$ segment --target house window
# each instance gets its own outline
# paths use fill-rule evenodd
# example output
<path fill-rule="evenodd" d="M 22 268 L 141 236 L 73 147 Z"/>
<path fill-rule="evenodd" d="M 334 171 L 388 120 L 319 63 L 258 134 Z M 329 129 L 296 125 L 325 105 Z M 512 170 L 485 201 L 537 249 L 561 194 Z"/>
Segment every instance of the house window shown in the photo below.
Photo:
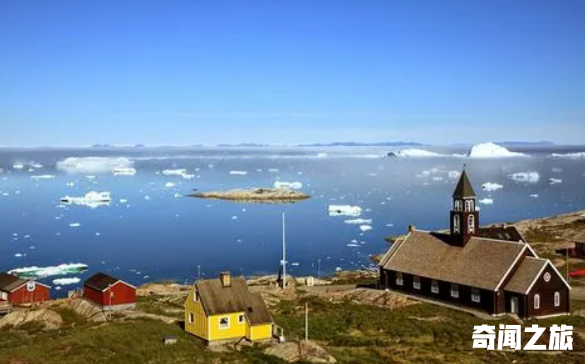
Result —
<path fill-rule="evenodd" d="M 454 298 L 459 298 L 459 288 L 457 284 L 451 284 L 451 296 Z"/>
<path fill-rule="evenodd" d="M 534 297 L 534 309 L 540 309 L 540 296 L 539 294 L 535 294 Z"/>
<path fill-rule="evenodd" d="M 421 289 L 421 285 L 420 278 L 421 277 L 415 276 L 413 278 L 413 288 L 419 290 Z"/>
<path fill-rule="evenodd" d="M 396 275 L 396 284 L 400 286 L 404 285 L 403 276 L 401 272 L 397 272 Z"/>
<path fill-rule="evenodd" d="M 0 292 L 0 299 L 2 300 L 6 300 L 4 301 L 8 300 L 8 296 L 6 292 Z"/>
<path fill-rule="evenodd" d="M 438 294 L 439 292 L 439 285 L 437 281 L 436 280 L 432 280 L 431 283 L 431 289 L 432 293 Z"/>
<path fill-rule="evenodd" d="M 193 300 L 194 302 L 198 302 L 199 300 L 199 295 L 198 291 L 195 291 L 193 295 Z"/>
<path fill-rule="evenodd" d="M 35 282 L 28 282 L 27 285 L 27 291 L 32 292 L 35 290 L 36 286 Z"/>
<path fill-rule="evenodd" d="M 460 216 L 455 214 L 453 223 L 454 227 L 454 231 L 455 233 L 459 233 L 460 231 Z"/>
<path fill-rule="evenodd" d="M 468 229 L 469 233 L 474 233 L 475 227 L 474 215 L 469 215 L 468 220 Z"/>
<path fill-rule="evenodd" d="M 238 322 L 241 324 L 245 322 L 245 316 L 244 314 L 240 314 L 238 317 Z"/>
<path fill-rule="evenodd" d="M 472 288 L 471 295 L 472 302 L 480 303 L 480 290 L 476 288 Z"/>
<path fill-rule="evenodd" d="M 471 200 L 466 200 L 465 203 L 466 207 L 466 211 L 470 212 L 473 211 L 473 201 Z"/>
<path fill-rule="evenodd" d="M 194 317 L 193 313 L 189 313 L 189 322 L 191 325 L 194 321 Z"/>
<path fill-rule="evenodd" d="M 555 293 L 554 291 L 554 307 L 559 307 L 560 305 L 560 294 L 557 290 Z"/>
<path fill-rule="evenodd" d="M 219 328 L 221 329 L 225 329 L 229 328 L 229 317 L 221 317 L 219 323 Z"/>

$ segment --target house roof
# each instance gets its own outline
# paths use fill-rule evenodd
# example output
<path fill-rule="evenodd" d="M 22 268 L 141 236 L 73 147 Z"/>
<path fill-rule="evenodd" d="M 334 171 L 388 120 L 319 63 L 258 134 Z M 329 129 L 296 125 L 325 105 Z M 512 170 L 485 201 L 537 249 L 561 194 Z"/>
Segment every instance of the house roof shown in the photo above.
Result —
<path fill-rule="evenodd" d="M 465 170 L 463 170 L 461 176 L 452 196 L 454 198 L 463 198 L 476 197 L 475 193 Z"/>
<path fill-rule="evenodd" d="M 135 288 L 134 286 L 117 278 L 108 275 L 104 273 L 99 272 L 88 278 L 84 283 L 84 285 L 97 290 L 102 291 L 106 290 L 108 287 L 120 282 L 125 284 L 131 287 Z"/>
<path fill-rule="evenodd" d="M 224 287 L 219 279 L 200 280 L 195 286 L 199 294 L 204 307 L 208 315 L 216 315 L 240 312 L 244 312 L 248 318 L 249 322 L 253 325 L 269 323 L 273 322 L 272 318 L 262 298 L 259 294 L 253 294 L 249 292 L 247 285 L 244 279 L 240 277 L 232 277 L 230 286 Z"/>
<path fill-rule="evenodd" d="M 531 257 L 525 257 L 524 259 L 510 280 L 503 289 L 507 291 L 525 294 L 530 287 L 532 283 L 543 268 L 547 265 L 548 261 L 544 259 Z"/>
<path fill-rule="evenodd" d="M 518 242 L 512 242 L 476 237 L 472 237 L 464 247 L 455 246 L 450 243 L 451 236 L 447 234 L 419 231 L 412 231 L 396 248 L 392 247 L 384 257 L 381 264 L 384 269 L 396 271 L 428 278 L 460 284 L 490 290 L 496 290 L 522 252 L 527 248 L 526 244 Z"/>
<path fill-rule="evenodd" d="M 0 272 L 0 290 L 3 291 L 7 292 L 11 292 L 17 288 L 27 283 L 29 281 L 20 278 L 17 276 L 10 274 L 2 272 Z"/>
<path fill-rule="evenodd" d="M 500 226 L 480 227 L 478 231 L 478 236 L 483 238 L 487 238 L 500 240 L 511 241 L 520 241 L 525 242 L 525 239 L 516 227 L 511 225 L 498 225 Z"/>
<path fill-rule="evenodd" d="M 575 236 L 572 240 L 576 242 L 583 243 L 585 243 L 585 231 L 583 231 Z"/>

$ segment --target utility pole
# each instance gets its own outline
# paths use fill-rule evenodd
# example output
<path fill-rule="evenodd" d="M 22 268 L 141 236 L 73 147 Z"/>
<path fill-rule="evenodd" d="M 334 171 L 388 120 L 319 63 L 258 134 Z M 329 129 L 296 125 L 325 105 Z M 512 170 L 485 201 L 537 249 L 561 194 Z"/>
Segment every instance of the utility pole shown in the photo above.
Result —
<path fill-rule="evenodd" d="M 306 302 L 305 305 L 305 341 L 308 342 L 309 335 L 308 332 L 309 328 L 308 311 L 308 302 Z"/>
<path fill-rule="evenodd" d="M 198 263 L 197 267 L 197 271 L 198 277 L 197 281 L 199 282 L 201 279 L 201 275 L 200 266 Z"/>
<path fill-rule="evenodd" d="M 569 248 L 567 248 L 566 251 L 566 266 L 567 282 L 571 281 L 570 280 L 569 267 Z"/>
<path fill-rule="evenodd" d="M 286 237 L 285 214 L 283 211 L 282 216 L 282 260 L 281 260 L 283 276 L 282 281 L 282 285 L 283 291 L 286 287 Z"/>
<path fill-rule="evenodd" d="M 321 272 L 320 271 L 320 267 L 321 259 L 318 259 L 317 263 L 318 273 L 318 278 L 320 279 Z"/>

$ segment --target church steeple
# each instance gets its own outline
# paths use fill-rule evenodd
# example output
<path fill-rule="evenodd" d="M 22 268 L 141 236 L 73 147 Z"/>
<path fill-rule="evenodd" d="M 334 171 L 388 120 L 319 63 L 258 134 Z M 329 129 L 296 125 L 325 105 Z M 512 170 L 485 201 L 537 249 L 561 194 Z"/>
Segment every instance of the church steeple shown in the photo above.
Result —
<path fill-rule="evenodd" d="M 460 178 L 453 193 L 453 203 L 450 215 L 451 220 L 450 224 L 451 228 L 452 243 L 463 248 L 472 236 L 476 235 L 479 227 L 479 213 L 476 208 L 476 195 L 470 182 L 464 167 Z"/>

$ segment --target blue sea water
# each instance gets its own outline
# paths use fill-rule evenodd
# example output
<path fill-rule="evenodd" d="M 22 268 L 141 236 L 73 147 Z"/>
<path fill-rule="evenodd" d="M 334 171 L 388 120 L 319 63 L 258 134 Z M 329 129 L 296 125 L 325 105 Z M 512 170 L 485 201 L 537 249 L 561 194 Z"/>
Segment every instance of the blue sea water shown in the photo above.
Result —
<path fill-rule="evenodd" d="M 382 253 L 387 247 L 384 237 L 404 233 L 410 224 L 429 230 L 446 228 L 452 192 L 457 179 L 452 171 L 460 171 L 465 163 L 479 199 L 492 198 L 494 204 L 481 204 L 480 219 L 482 224 L 513 221 L 585 209 L 585 158 L 552 157 L 551 153 L 585 152 L 585 147 L 523 149 L 529 157 L 498 159 L 472 159 L 459 157 L 385 158 L 388 148 L 201 148 L 152 148 L 0 149 L 0 271 L 30 266 L 53 266 L 64 263 L 86 263 L 90 269 L 74 276 L 83 279 L 98 271 L 108 272 L 134 284 L 163 279 L 190 282 L 196 277 L 199 266 L 203 276 L 215 276 L 221 270 L 229 270 L 236 274 L 252 275 L 277 273 L 281 256 L 281 213 L 286 212 L 289 270 L 293 275 L 318 274 L 318 260 L 322 274 L 331 274 L 336 268 L 351 269 L 371 266 L 369 255 Z M 194 189 L 204 191 L 254 187 L 271 187 L 276 180 L 303 183 L 302 191 L 312 195 L 311 199 L 292 204 L 253 204 L 183 197 Z M 111 173 L 73 173 L 55 168 L 66 157 L 124 157 L 133 162 L 137 172 L 134 176 L 115 176 Z M 63 206 L 58 200 L 63 196 L 82 196 L 90 191 L 110 191 L 113 199 L 111 205 L 94 208 L 74 205 Z M 329 216 L 327 209 L 332 204 L 358 205 L 364 210 L 359 218 L 372 219 L 372 231 L 360 231 L 360 225 L 343 222 L 357 217 Z M 537 172 L 538 181 L 518 182 L 509 176 L 521 172 Z M 163 175 L 160 171 L 180 168 L 196 176 L 192 179 Z M 504 188 L 495 191 L 482 191 L 481 184 L 486 182 L 500 183 Z M 465 148 L 433 148 L 440 153 L 463 153 Z M 44 167 L 28 171 L 30 162 L 40 163 Z M 32 179 L 39 175 L 55 175 L 50 179 Z M 24 169 L 13 169 L 14 163 L 25 163 Z M 246 175 L 229 174 L 233 170 L 246 171 Z M 49 284 L 59 275 L 41 279 Z M 563 181 L 551 185 L 550 178 Z"/>

